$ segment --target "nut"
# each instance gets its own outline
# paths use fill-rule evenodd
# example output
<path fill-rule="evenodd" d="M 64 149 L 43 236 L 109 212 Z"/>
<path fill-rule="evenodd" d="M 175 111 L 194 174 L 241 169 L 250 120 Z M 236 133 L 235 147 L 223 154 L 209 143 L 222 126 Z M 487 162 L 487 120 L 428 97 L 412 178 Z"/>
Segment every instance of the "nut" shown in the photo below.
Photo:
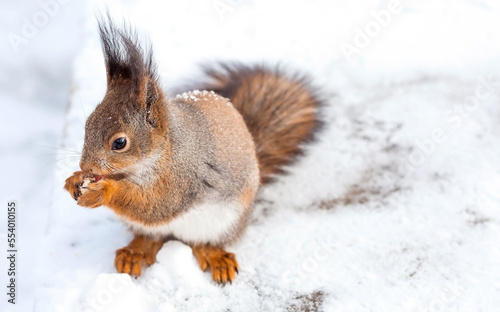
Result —
<path fill-rule="evenodd" d="M 95 182 L 95 177 L 85 177 L 82 184 L 80 187 L 80 193 L 83 194 L 88 190 L 88 185 L 91 183 Z"/>

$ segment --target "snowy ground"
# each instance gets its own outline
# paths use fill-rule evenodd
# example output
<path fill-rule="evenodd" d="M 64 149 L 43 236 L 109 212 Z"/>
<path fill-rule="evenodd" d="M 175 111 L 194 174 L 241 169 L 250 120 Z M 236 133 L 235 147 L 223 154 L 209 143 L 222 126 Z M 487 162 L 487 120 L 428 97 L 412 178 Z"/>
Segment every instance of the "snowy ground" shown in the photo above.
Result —
<path fill-rule="evenodd" d="M 59 158 L 57 149 L 64 123 L 72 76 L 71 66 L 73 56 L 77 51 L 78 43 L 78 30 L 82 21 L 80 12 L 84 6 L 76 1 L 54 7 L 52 15 L 33 31 L 33 28 L 19 45 L 12 45 L 8 34 L 23 36 L 24 19 L 30 20 L 44 11 L 38 1 L 1 1 L 0 6 L 0 170 L 2 177 L 0 181 L 0 255 L 0 283 L 2 291 L 0 297 L 0 311 L 33 311 L 36 288 L 34 273 L 34 265 L 41 248 L 47 228 L 47 220 L 54 196 L 52 191 L 55 186 L 60 187 L 54 183 L 54 161 Z M 18 252 L 17 265 L 18 278 L 17 288 L 18 298 L 15 308 L 7 302 L 7 280 L 6 261 L 7 239 L 6 233 L 7 201 L 16 200 L 18 205 Z"/>
<path fill-rule="evenodd" d="M 328 125 L 317 143 L 308 147 L 308 154 L 277 183 L 261 191 L 247 235 L 229 249 L 237 254 L 241 269 L 235 283 L 221 288 L 210 281 L 210 274 L 200 272 L 188 246 L 176 241 L 167 242 L 158 254 L 157 262 L 137 280 L 113 273 L 114 250 L 126 245 L 132 236 L 108 208 L 89 210 L 80 207 L 62 190 L 63 180 L 78 168 L 78 153 L 82 148 L 84 119 L 101 99 L 105 90 L 105 74 L 93 14 L 104 6 L 98 1 L 89 0 L 79 9 L 58 16 L 85 16 L 81 29 L 72 27 L 82 47 L 73 59 L 72 89 L 64 120 L 60 109 L 38 105 L 30 100 L 39 99 L 46 105 L 52 101 L 49 95 L 16 97 L 15 84 L 2 77 L 2 173 L 17 175 L 2 184 L 2 201 L 17 198 L 27 212 L 20 229 L 26 254 L 21 272 L 24 285 L 19 299 L 25 306 L 15 309 L 0 300 L 1 311 L 29 311 L 32 304 L 36 311 L 467 311 L 497 311 L 500 306 L 500 161 L 500 6 L 497 1 L 475 0 L 400 1 L 399 5 L 383 1 L 313 1 L 297 0 L 284 2 L 259 0 L 241 1 L 169 1 L 161 5 L 151 1 L 109 1 L 112 15 L 126 17 L 153 42 L 164 86 L 171 94 L 198 77 L 198 63 L 222 59 L 276 62 L 310 73 L 329 101 L 324 118 Z M 48 174 L 38 170 L 42 165 L 37 155 L 28 148 L 38 141 L 62 148 Z M 22 124 L 14 118 L 20 112 L 30 116 L 21 133 L 14 137 L 8 129 Z M 63 94 L 69 90 L 69 83 L 58 79 L 51 86 Z M 24 62 L 3 64 L 10 74 Z M 355 52 L 348 58 L 342 51 L 348 44 Z M 378 32 L 375 23 L 383 15 L 385 19 Z M 69 64 L 52 60 L 51 66 Z M 373 14 L 384 10 L 395 14 Z M 371 36 L 359 34 L 367 28 Z M 44 182 L 37 187 L 31 180 Z M 46 79 L 41 75 L 33 81 Z"/>

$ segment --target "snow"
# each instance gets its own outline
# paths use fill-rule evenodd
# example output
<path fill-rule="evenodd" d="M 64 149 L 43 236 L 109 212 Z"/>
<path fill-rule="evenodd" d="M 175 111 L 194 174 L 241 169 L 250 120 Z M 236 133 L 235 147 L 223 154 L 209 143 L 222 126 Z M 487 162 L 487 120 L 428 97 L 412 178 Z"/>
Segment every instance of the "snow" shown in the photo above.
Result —
<path fill-rule="evenodd" d="M 1 203 L 0 226 L 0 244 L 1 256 L 0 261 L 2 290 L 6 289 L 8 278 L 6 270 L 7 244 L 7 201 L 16 200 L 18 207 L 17 215 L 18 253 L 17 264 L 19 279 L 17 285 L 18 300 L 15 307 L 8 303 L 6 293 L 2 291 L 0 302 L 0 311 L 32 311 L 37 290 L 36 282 L 33 278 L 35 263 L 43 241 L 53 196 L 52 189 L 59 186 L 54 183 L 54 169 L 59 158 L 59 142 L 71 85 L 71 69 L 72 55 L 76 53 L 78 42 L 75 37 L 78 28 L 81 4 L 77 2 L 68 3 L 61 7 L 58 13 L 51 17 L 49 22 L 16 51 L 9 41 L 9 33 L 20 33 L 23 26 L 23 18 L 29 19 L 42 10 L 38 1 L 2 1 L 0 15 L 0 169 L 2 176 L 0 183 L 0 199 Z"/>
<path fill-rule="evenodd" d="M 15 198 L 20 204 L 20 259 L 19 307 L 8 306 L 5 298 L 0 301 L 0 311 L 69 311 L 496 311 L 500 305 L 500 217 L 500 56 L 500 4 L 492 0 L 399 1 L 401 8 L 358 52 L 347 58 L 340 47 L 342 43 L 354 46 L 359 35 L 394 3 L 387 1 L 333 1 L 321 0 L 263 1 L 194 1 L 157 3 L 152 1 L 107 1 L 112 15 L 129 19 L 153 44 L 163 87 L 172 98 L 202 76 L 198 64 L 219 60 L 278 63 L 284 67 L 308 72 L 327 100 L 324 117 L 327 124 L 316 143 L 307 147 L 307 155 L 288 169 L 289 174 L 260 191 L 251 222 L 244 237 L 227 249 L 236 254 L 241 270 L 233 284 L 222 287 L 211 282 L 211 273 L 200 271 L 188 245 L 170 240 L 158 253 L 157 262 L 136 279 L 114 273 L 114 251 L 128 244 L 133 235 L 108 208 L 86 209 L 78 206 L 62 187 L 65 178 L 78 169 L 77 153 L 83 146 L 84 120 L 103 97 L 106 87 L 105 72 L 93 13 L 105 6 L 96 0 L 65 5 L 46 27 L 18 53 L 3 52 L 0 95 L 2 106 L 0 137 L 2 173 L 10 178 L 1 181 L 2 202 Z M 21 4 L 10 8 L 20 16 L 31 16 L 40 8 Z M 40 157 L 47 150 L 34 151 L 34 144 L 62 148 L 47 158 Z M 5 251 L 5 226 L 0 227 L 0 237 Z M 3 51 L 10 51 L 6 36 L 2 36 Z M 76 42 L 58 40 L 57 32 Z M 190 96 L 205 96 L 200 90 Z M 19 30 L 21 23 L 10 27 Z"/>

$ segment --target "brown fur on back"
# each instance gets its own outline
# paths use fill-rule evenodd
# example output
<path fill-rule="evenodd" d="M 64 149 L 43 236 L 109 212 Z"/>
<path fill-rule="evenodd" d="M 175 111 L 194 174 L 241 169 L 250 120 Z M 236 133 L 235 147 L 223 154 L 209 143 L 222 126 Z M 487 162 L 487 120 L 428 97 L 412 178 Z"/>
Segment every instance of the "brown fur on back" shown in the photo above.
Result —
<path fill-rule="evenodd" d="M 273 175 L 284 172 L 283 166 L 290 164 L 296 157 L 302 153 L 301 145 L 306 142 L 311 141 L 322 124 L 318 116 L 319 109 L 322 105 L 321 101 L 310 86 L 306 77 L 299 75 L 289 75 L 278 69 L 269 69 L 263 66 L 247 66 L 239 64 L 220 64 L 219 67 L 206 68 L 205 72 L 212 81 L 203 86 L 203 89 L 210 90 L 230 99 L 231 102 L 243 117 L 247 126 L 255 141 L 260 170 L 261 182 L 266 183 L 272 181 Z"/>

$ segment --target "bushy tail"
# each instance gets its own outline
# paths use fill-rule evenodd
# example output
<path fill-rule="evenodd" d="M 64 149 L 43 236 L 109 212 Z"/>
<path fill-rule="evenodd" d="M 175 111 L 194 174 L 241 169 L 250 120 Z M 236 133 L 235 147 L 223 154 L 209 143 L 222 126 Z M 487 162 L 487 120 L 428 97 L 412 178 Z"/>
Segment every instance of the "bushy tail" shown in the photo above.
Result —
<path fill-rule="evenodd" d="M 207 90 L 211 90 L 229 99 L 243 117 L 249 130 L 255 141 L 262 183 L 269 183 L 275 174 L 284 172 L 283 166 L 290 164 L 298 155 L 302 154 L 301 144 L 312 140 L 319 129 L 321 124 L 318 114 L 322 103 L 309 84 L 305 76 L 288 74 L 278 69 L 269 69 L 263 66 L 246 66 L 239 64 L 220 64 L 216 67 L 205 68 L 205 72 L 208 76 L 210 82 L 203 87 Z"/>

